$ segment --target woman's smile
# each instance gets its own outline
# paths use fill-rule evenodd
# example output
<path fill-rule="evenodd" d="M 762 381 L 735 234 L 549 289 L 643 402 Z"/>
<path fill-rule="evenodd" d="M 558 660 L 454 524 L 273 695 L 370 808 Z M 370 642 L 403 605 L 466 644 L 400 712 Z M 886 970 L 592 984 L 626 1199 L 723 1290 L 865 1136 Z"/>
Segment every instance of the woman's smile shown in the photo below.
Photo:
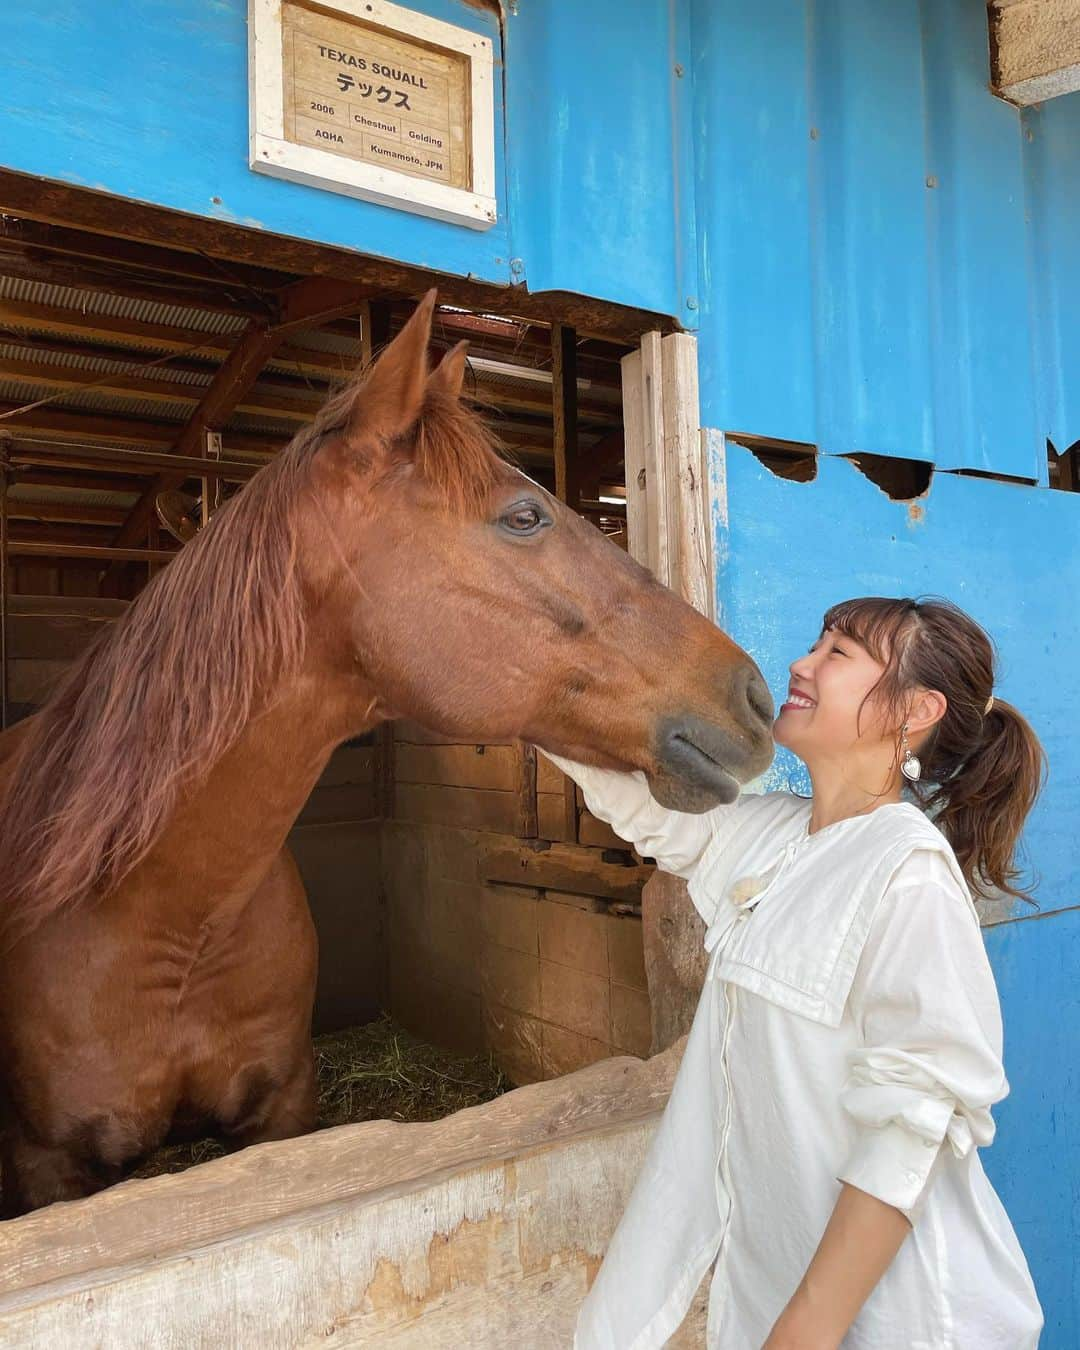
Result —
<path fill-rule="evenodd" d="M 779 711 L 792 710 L 807 710 L 816 707 L 816 702 L 808 696 L 791 686 L 786 700 Z"/>

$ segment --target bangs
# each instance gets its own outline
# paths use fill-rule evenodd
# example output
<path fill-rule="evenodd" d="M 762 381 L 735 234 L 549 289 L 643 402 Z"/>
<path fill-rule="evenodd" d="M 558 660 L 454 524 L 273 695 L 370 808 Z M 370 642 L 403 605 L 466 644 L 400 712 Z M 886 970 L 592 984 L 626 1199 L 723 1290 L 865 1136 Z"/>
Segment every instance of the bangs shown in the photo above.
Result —
<path fill-rule="evenodd" d="M 885 666 L 887 674 L 894 674 L 898 670 L 903 652 L 903 639 L 915 624 L 917 615 L 917 602 L 908 598 L 865 597 L 845 601 L 831 607 L 823 617 L 823 630 L 833 629 L 863 646 L 877 662 Z"/>

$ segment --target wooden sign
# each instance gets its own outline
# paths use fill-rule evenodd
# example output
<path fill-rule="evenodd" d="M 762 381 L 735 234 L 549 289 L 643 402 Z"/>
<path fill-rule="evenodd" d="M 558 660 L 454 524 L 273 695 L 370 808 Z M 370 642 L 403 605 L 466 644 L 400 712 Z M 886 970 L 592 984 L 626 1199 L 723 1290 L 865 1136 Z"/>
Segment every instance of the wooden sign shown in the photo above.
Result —
<path fill-rule="evenodd" d="M 251 0 L 251 168 L 482 229 L 496 221 L 491 41 L 478 34 L 379 0 L 336 0 L 328 5 L 304 0 Z"/>

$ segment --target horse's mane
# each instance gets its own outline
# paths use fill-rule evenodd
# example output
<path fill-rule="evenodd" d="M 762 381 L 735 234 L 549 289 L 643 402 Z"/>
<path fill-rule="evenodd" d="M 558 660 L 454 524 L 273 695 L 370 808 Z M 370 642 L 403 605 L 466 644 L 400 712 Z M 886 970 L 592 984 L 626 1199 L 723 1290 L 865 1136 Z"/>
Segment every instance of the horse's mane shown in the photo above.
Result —
<path fill-rule="evenodd" d="M 32 930 L 50 914 L 114 889 L 150 852 L 185 790 L 205 777 L 282 680 L 299 667 L 305 651 L 304 599 L 297 565 L 299 499 L 311 479 L 310 466 L 322 438 L 343 427 L 358 396 L 355 379 L 326 403 L 314 421 L 244 487 L 147 587 L 118 622 L 107 626 L 69 670 L 22 735 L 0 787 L 0 931 L 9 942 Z M 430 393 L 414 434 L 416 464 L 456 513 L 476 511 L 496 477 L 498 460 L 481 419 L 448 395 Z"/>

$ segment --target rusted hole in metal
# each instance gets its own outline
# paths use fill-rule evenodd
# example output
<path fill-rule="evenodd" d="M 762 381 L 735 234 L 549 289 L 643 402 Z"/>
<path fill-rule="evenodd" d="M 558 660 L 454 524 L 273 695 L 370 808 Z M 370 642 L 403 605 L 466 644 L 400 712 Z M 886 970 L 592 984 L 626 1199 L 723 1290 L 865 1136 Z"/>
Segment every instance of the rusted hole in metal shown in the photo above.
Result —
<path fill-rule="evenodd" d="M 817 475 L 817 448 L 812 444 L 780 440 L 733 432 L 727 439 L 748 449 L 763 466 L 776 476 L 792 481 L 803 482 L 813 481 Z"/>
<path fill-rule="evenodd" d="M 892 500 L 911 501 L 923 496 L 928 492 L 934 472 L 934 465 L 924 461 L 860 452 L 844 457 L 856 466 L 862 474 L 872 482 Z"/>

